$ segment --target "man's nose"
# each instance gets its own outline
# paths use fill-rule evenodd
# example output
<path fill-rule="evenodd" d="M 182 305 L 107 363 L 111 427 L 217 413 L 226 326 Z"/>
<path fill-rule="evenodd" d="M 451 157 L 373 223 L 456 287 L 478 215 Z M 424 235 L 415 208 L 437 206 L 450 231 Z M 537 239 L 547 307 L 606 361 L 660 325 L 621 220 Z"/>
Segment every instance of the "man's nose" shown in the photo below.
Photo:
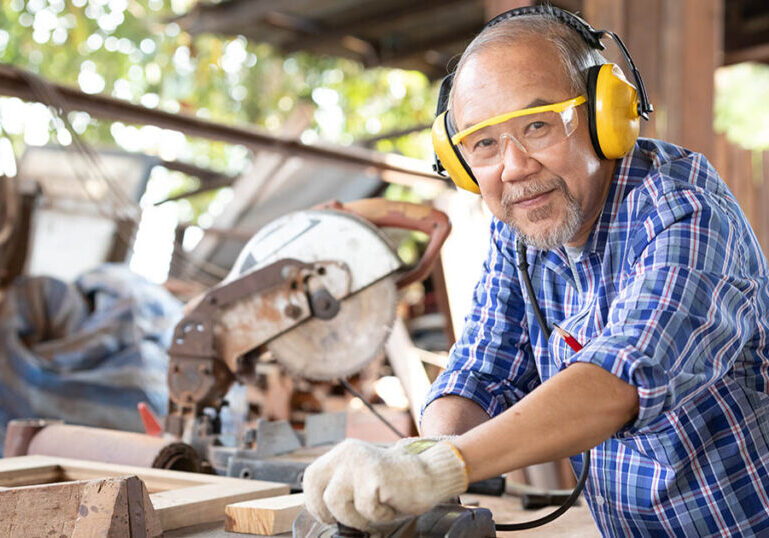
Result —
<path fill-rule="evenodd" d="M 502 137 L 500 148 L 501 153 L 500 157 L 503 169 L 501 177 L 503 181 L 515 181 L 526 178 L 541 168 L 541 164 L 529 154 L 527 150 L 512 136 L 506 135 Z"/>

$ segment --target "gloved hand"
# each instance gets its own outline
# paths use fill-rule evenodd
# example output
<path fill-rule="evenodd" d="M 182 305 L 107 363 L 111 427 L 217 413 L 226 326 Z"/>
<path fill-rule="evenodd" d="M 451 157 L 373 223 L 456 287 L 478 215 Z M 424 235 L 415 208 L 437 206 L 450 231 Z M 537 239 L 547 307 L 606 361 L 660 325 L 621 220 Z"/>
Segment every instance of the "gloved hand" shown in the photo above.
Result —
<path fill-rule="evenodd" d="M 348 526 L 363 530 L 373 523 L 383 523 L 405 514 L 421 514 L 441 502 L 458 495 L 467 489 L 468 477 L 465 464 L 458 450 L 450 442 L 424 439 L 403 440 L 391 447 L 382 447 L 349 438 L 318 459 L 305 470 L 303 484 L 306 507 L 315 518 L 326 523 L 340 522 Z"/>

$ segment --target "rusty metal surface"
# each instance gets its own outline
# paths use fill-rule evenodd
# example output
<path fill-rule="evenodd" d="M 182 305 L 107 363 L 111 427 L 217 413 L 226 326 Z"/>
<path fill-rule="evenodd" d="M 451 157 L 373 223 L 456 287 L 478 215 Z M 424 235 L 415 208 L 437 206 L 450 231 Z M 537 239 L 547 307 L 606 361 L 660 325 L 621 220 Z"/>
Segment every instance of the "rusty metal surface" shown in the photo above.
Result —
<path fill-rule="evenodd" d="M 344 300 L 336 317 L 329 320 L 313 318 L 267 344 L 268 348 L 279 362 L 292 372 L 307 379 L 318 380 L 331 380 L 351 375 L 360 371 L 367 365 L 381 355 L 395 319 L 397 300 L 395 276 L 385 278 Z"/>
<path fill-rule="evenodd" d="M 239 358 L 312 316 L 308 294 L 309 282 L 327 291 L 333 299 L 340 299 L 349 293 L 351 276 L 345 265 L 336 261 L 307 263 L 291 259 L 282 259 L 210 290 L 190 313 L 177 324 L 170 352 L 169 379 L 170 406 L 166 430 L 179 436 L 184 423 L 197 415 L 206 406 L 219 407 L 224 396 L 241 369 Z"/>

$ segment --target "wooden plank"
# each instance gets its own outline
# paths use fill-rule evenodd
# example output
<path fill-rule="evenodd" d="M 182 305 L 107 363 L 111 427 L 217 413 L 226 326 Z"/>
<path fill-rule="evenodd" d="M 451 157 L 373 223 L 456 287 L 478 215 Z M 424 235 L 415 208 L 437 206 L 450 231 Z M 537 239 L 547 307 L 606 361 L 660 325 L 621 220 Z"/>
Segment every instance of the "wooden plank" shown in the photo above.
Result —
<path fill-rule="evenodd" d="M 654 107 L 661 100 L 662 90 L 661 72 L 659 58 L 663 55 L 661 29 L 665 26 L 662 17 L 662 0 L 627 0 L 625 8 L 625 31 L 620 36 L 625 43 L 641 75 L 651 103 Z M 657 126 L 658 115 L 652 114 L 649 121 L 641 121 L 640 136 L 655 138 L 659 137 Z M 623 63 L 622 67 L 627 76 L 632 76 Z"/>
<path fill-rule="evenodd" d="M 62 481 L 62 470 L 59 465 L 45 458 L 41 458 L 37 456 L 25 456 L 23 457 L 0 458 L 0 486 L 7 487 L 16 487 Z"/>
<path fill-rule="evenodd" d="M 682 1 L 663 2 L 662 50 L 666 52 L 660 58 L 663 94 L 660 102 L 656 103 L 656 110 L 655 115 L 659 137 L 674 143 L 681 143 L 683 139 L 683 125 L 682 121 L 684 94 L 684 79 L 681 65 L 684 60 L 683 55 L 683 46 L 684 36 L 681 30 L 684 16 Z"/>
<path fill-rule="evenodd" d="M 682 0 L 685 16 L 682 21 L 683 45 L 683 54 L 682 63 L 676 67 L 682 71 L 684 84 L 681 115 L 682 127 L 682 145 L 709 156 L 715 149 L 715 134 L 713 128 L 714 71 L 722 63 L 723 51 L 722 35 L 723 31 L 723 0 Z"/>
<path fill-rule="evenodd" d="M 261 482 L 262 486 L 256 486 L 261 481 L 236 479 L 240 484 L 208 484 L 181 489 L 161 492 L 149 495 L 156 513 L 160 519 L 163 531 L 197 524 L 223 520 L 225 516 L 225 507 L 229 504 L 250 500 L 287 494 L 290 486 L 283 484 L 272 484 L 268 487 L 264 487 L 265 482 Z"/>
<path fill-rule="evenodd" d="M 388 360 L 396 376 L 400 381 L 406 394 L 414 421 L 418 424 L 421 409 L 430 387 L 430 382 L 413 343 L 402 319 L 398 317 L 395 321 L 391 334 L 385 345 Z"/>
<path fill-rule="evenodd" d="M 228 505 L 225 510 L 225 531 L 254 534 L 273 535 L 291 531 L 292 523 L 304 506 L 304 494 L 289 495 L 243 502 Z"/>
<path fill-rule="evenodd" d="M 145 468 L 42 456 L 20 456 L 20 457 L 0 459 L 0 486 L 31 484 L 34 478 L 42 478 L 46 480 L 76 480 L 136 475 L 146 484 L 148 491 L 157 491 L 148 496 L 163 531 L 186 526 L 223 520 L 225 506 L 235 502 L 287 494 L 290 487 L 285 484 L 168 470 Z M 3 512 L 0 508 L 0 521 L 3 521 Z M 131 496 L 138 499 L 138 494 L 134 491 Z M 0 537 L 5 535 L 0 527 Z M 1 495 L 14 490 L 5 490 Z"/>

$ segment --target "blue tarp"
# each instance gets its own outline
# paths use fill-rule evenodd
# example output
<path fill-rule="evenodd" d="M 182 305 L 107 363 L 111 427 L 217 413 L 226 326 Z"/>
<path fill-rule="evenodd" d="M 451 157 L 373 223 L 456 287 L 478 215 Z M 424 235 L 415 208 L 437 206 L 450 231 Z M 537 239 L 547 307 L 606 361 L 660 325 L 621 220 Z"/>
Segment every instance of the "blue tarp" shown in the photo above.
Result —
<path fill-rule="evenodd" d="M 48 277 L 24 277 L 17 280 L 8 290 L 0 308 L 0 454 L 4 443 L 5 426 L 13 418 L 58 418 L 69 423 L 135 431 L 143 431 L 136 404 L 143 401 L 148 403 L 158 416 L 166 415 L 168 394 L 166 379 L 168 360 L 167 350 L 170 346 L 173 328 L 182 315 L 182 304 L 163 288 L 133 273 L 125 265 L 107 264 L 83 275 L 73 284 Z"/>

